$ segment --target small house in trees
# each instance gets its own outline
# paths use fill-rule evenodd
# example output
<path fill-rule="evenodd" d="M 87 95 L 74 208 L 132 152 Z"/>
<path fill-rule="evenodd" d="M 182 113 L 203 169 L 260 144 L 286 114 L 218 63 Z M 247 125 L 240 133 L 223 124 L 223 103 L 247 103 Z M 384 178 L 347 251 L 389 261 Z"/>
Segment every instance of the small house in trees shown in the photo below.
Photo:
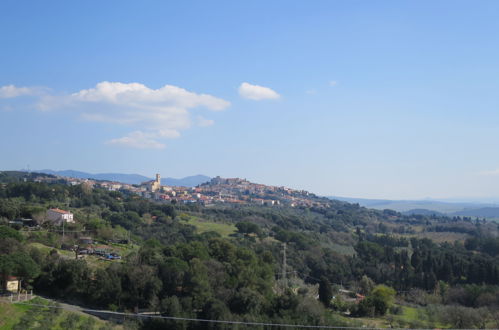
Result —
<path fill-rule="evenodd" d="M 55 208 L 47 210 L 47 219 L 51 221 L 55 224 L 58 225 L 62 224 L 63 221 L 67 223 L 74 223 L 73 215 L 71 212 Z"/>
<path fill-rule="evenodd" d="M 20 282 L 18 278 L 13 276 L 3 276 L 0 278 L 1 284 L 1 290 L 16 293 L 19 291 L 20 287 Z"/>

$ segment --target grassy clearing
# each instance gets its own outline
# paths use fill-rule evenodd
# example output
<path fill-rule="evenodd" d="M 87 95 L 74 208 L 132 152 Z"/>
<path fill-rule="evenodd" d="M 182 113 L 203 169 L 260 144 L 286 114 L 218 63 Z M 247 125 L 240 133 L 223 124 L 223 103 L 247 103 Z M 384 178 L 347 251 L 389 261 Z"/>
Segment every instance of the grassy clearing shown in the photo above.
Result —
<path fill-rule="evenodd" d="M 48 254 L 51 250 L 55 249 L 58 253 L 59 254 L 66 257 L 73 258 L 75 257 L 75 255 L 73 251 L 64 250 L 51 247 L 45 245 L 37 242 L 36 242 L 29 243 L 29 246 L 34 247 L 40 250 L 44 253 Z"/>
<path fill-rule="evenodd" d="M 362 322 L 365 327 L 372 328 L 411 328 L 418 329 L 416 328 L 432 329 L 436 328 L 443 329 L 451 327 L 447 324 L 443 324 L 430 317 L 424 307 L 411 307 L 398 305 L 402 312 L 395 314 L 391 314 L 389 311 L 386 315 L 378 317 L 367 317 L 347 318 L 352 319 Z"/>
<path fill-rule="evenodd" d="M 425 232 L 421 229 L 416 226 L 412 228 L 417 232 L 414 234 L 394 234 L 395 237 L 401 237 L 409 239 L 414 237 L 420 239 L 427 238 L 437 243 L 442 243 L 446 242 L 453 243 L 457 241 L 464 243 L 463 242 L 468 238 L 472 236 L 464 233 L 448 232 Z"/>
<path fill-rule="evenodd" d="M 196 217 L 190 216 L 189 218 L 185 217 L 181 219 L 187 222 L 186 223 L 195 227 L 197 232 L 201 234 L 202 233 L 212 231 L 219 233 L 223 237 L 227 237 L 232 234 L 236 232 L 237 230 L 235 226 L 231 224 L 222 223 L 210 222 L 200 219 Z"/>
<path fill-rule="evenodd" d="M 389 324 L 385 319 L 381 318 L 357 317 L 359 318 L 351 318 L 354 320 L 359 321 L 361 322 L 363 326 L 361 327 L 374 328 L 389 328 Z"/>
<path fill-rule="evenodd" d="M 440 329 L 449 328 L 449 325 L 440 323 L 433 317 L 429 315 L 425 308 L 421 307 L 420 308 L 414 307 L 404 306 L 400 306 L 402 309 L 402 313 L 397 315 L 390 315 L 384 318 L 391 321 L 392 326 L 400 327 L 421 328 L 438 328 Z"/>
<path fill-rule="evenodd" d="M 402 307 L 403 311 L 402 318 L 407 321 L 410 322 L 412 322 L 418 320 L 418 310 L 416 309 L 417 308 L 404 306 Z"/>
<path fill-rule="evenodd" d="M 98 256 L 92 255 L 84 255 L 83 258 L 87 263 L 89 267 L 96 269 L 97 268 L 103 268 L 107 267 L 111 263 L 122 262 L 122 260 L 104 260 Z M 49 254 L 51 250 L 55 249 L 58 253 L 60 255 L 68 259 L 74 259 L 76 254 L 72 251 L 68 251 L 47 246 L 40 243 L 34 242 L 29 244 L 29 246 L 34 247 L 46 254 Z M 111 244 L 108 249 L 120 254 L 123 258 L 134 251 L 138 251 L 139 247 L 138 245 L 129 245 L 131 246 L 120 244 Z"/>
<path fill-rule="evenodd" d="M 117 326 L 109 322 L 104 321 L 92 316 L 81 313 L 72 312 L 60 309 L 48 308 L 37 306 L 30 306 L 19 304 L 0 303 L 0 330 L 23 329 L 30 329 L 34 328 L 41 329 L 52 329 L 56 330 L 73 329 L 103 330 L 112 329 L 122 329 L 122 326 Z M 42 298 L 37 297 L 30 302 L 34 304 L 45 305 L 54 305 L 54 303 Z"/>
<path fill-rule="evenodd" d="M 107 267 L 110 263 L 121 262 L 121 260 L 105 260 L 100 258 L 100 257 L 92 255 L 86 255 L 82 258 L 84 259 L 89 267 L 95 269 L 99 268 L 103 269 Z"/>
<path fill-rule="evenodd" d="M 456 241 L 464 242 L 466 239 L 470 237 L 469 235 L 464 233 L 446 232 L 424 232 L 420 233 L 415 235 L 415 236 L 420 239 L 425 238 L 431 239 L 433 241 L 437 243 L 441 243 L 446 242 L 452 243 Z"/>
<path fill-rule="evenodd" d="M 12 304 L 8 303 L 4 303 L 0 302 L 0 330 L 6 330 L 11 329 L 17 323 L 18 323 L 23 314 L 30 310 L 30 306 Z"/>
<path fill-rule="evenodd" d="M 347 255 L 351 256 L 355 254 L 355 251 L 353 246 L 349 246 L 332 243 L 327 246 L 330 248 L 334 251 L 338 253 L 343 255 Z"/>

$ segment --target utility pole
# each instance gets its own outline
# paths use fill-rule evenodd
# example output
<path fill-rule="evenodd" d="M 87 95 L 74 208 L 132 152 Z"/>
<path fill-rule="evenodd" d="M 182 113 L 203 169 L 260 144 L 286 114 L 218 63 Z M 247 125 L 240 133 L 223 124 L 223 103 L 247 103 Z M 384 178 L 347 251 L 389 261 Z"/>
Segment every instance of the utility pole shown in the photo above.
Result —
<path fill-rule="evenodd" d="M 282 274 L 282 280 L 284 290 L 287 286 L 286 273 L 287 264 L 286 255 L 286 243 L 283 243 L 283 257 Z"/>
<path fill-rule="evenodd" d="M 65 228 L 64 226 L 65 220 L 64 216 L 62 219 L 62 239 L 64 242 L 65 234 Z M 67 206 L 67 210 L 69 210 L 70 202 L 68 198 L 66 198 L 66 202 L 65 202 Z"/>

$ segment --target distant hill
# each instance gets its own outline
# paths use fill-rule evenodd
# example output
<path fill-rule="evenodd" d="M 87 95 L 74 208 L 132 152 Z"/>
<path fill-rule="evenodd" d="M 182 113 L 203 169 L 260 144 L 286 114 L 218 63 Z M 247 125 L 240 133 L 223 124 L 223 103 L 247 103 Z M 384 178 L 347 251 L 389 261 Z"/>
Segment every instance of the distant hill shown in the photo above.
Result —
<path fill-rule="evenodd" d="M 465 216 L 489 218 L 499 218 L 499 207 L 481 207 L 483 208 L 467 209 L 463 210 L 452 214 L 451 215 L 461 216 Z"/>
<path fill-rule="evenodd" d="M 355 203 L 365 207 L 371 207 L 375 208 L 375 206 L 384 205 L 393 202 L 392 200 L 378 199 L 353 198 L 349 197 L 329 196 L 326 197 L 335 200 L 345 201 L 346 202 L 355 204 Z"/>
<path fill-rule="evenodd" d="M 104 173 L 94 174 L 80 171 L 70 170 L 66 170 L 56 171 L 48 169 L 36 171 L 41 173 L 84 179 L 92 179 L 109 181 L 113 181 L 131 184 L 139 184 L 146 181 L 152 180 L 152 178 L 137 174 L 108 173 Z M 164 178 L 161 180 L 163 185 L 178 186 L 193 187 L 210 180 L 210 177 L 203 175 L 196 175 L 179 179 L 175 178 Z"/>
<path fill-rule="evenodd" d="M 45 173 L 28 172 L 20 171 L 0 171 L 0 182 L 3 183 L 14 183 L 21 182 L 27 180 L 33 180 L 41 176 L 46 177 L 51 177 L 56 178 L 53 175 Z"/>
<path fill-rule="evenodd" d="M 442 216 L 446 214 L 437 211 L 425 209 L 412 209 L 407 211 L 401 212 L 401 213 L 405 215 L 418 215 L 431 216 L 431 215 Z"/>
<path fill-rule="evenodd" d="M 200 184 L 210 181 L 211 179 L 210 177 L 203 175 L 196 175 L 194 176 L 190 176 L 179 179 L 173 178 L 165 178 L 161 180 L 162 184 L 171 186 L 175 186 L 194 187 Z"/>
<path fill-rule="evenodd" d="M 69 170 L 56 171 L 48 169 L 37 171 L 38 172 L 56 175 L 84 179 L 86 178 L 91 179 L 113 181 L 131 184 L 139 184 L 145 181 L 151 180 L 152 179 L 142 175 L 136 174 L 107 173 L 103 173 L 95 174 L 84 172 L 79 171 Z"/>
<path fill-rule="evenodd" d="M 380 210 L 389 209 L 406 214 L 436 215 L 459 216 L 494 218 L 499 218 L 499 205 L 491 203 L 467 202 L 453 202 L 433 200 L 394 200 L 372 199 L 355 198 L 334 196 L 329 196 L 330 199 L 334 199 L 344 201 L 351 203 L 357 203 L 361 206 Z"/>

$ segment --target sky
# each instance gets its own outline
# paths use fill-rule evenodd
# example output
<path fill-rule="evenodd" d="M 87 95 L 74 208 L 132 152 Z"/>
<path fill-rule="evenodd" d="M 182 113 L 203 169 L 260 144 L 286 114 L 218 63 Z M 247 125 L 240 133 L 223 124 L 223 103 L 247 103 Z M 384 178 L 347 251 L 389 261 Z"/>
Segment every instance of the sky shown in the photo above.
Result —
<path fill-rule="evenodd" d="M 39 1 L 3 0 L 0 5 L 0 170 L 32 169 L 79 170 L 94 173 L 112 172 L 179 177 L 198 174 L 243 178 L 260 183 L 303 189 L 322 195 L 393 199 L 448 198 L 499 198 L 499 1 L 372 1 L 368 0 L 320 1 Z"/>

